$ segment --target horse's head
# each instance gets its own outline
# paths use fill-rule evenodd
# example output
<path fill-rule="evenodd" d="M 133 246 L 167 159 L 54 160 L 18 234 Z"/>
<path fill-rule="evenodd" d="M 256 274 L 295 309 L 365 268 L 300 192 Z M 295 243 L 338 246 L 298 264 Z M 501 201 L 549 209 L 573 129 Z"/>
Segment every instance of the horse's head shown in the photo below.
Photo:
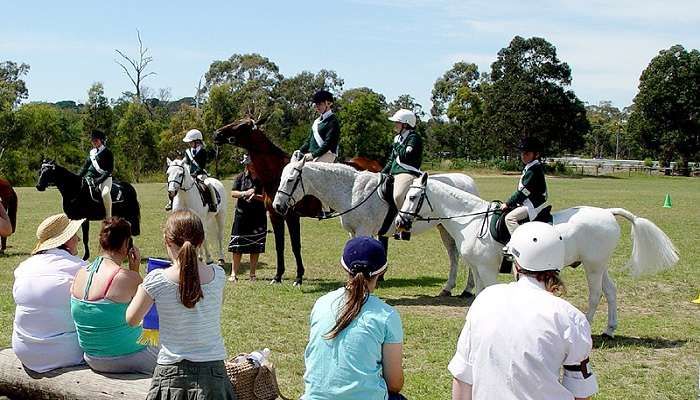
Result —
<path fill-rule="evenodd" d="M 35 186 L 38 191 L 43 191 L 50 185 L 55 184 L 55 172 L 56 166 L 55 161 L 51 160 L 44 159 L 38 172 L 38 178 L 36 186 Z"/>
<path fill-rule="evenodd" d="M 167 162 L 167 168 L 166 172 L 168 197 L 171 199 L 175 197 L 179 190 L 182 189 L 185 181 L 190 174 L 189 165 L 178 159 L 171 161 L 168 157 Z"/>
<path fill-rule="evenodd" d="M 426 197 L 426 191 L 428 174 L 424 172 L 418 179 L 414 180 L 407 193 L 400 211 L 395 219 L 395 225 L 398 231 L 410 231 L 412 227 L 413 222 L 419 214 Z"/>
<path fill-rule="evenodd" d="M 266 118 L 257 120 L 257 121 L 250 117 L 246 117 L 242 119 L 224 126 L 215 131 L 214 143 L 217 145 L 230 144 L 247 149 L 248 149 L 255 145 L 253 138 L 253 133 L 258 131 L 258 126 L 263 124 Z"/>
<path fill-rule="evenodd" d="M 305 160 L 303 156 L 299 151 L 295 151 L 289 163 L 283 169 L 278 189 L 276 193 L 272 204 L 274 209 L 280 214 L 284 215 L 288 212 L 289 208 L 293 207 L 301 198 L 305 196 L 305 192 L 302 175 L 303 168 L 305 164 Z"/>

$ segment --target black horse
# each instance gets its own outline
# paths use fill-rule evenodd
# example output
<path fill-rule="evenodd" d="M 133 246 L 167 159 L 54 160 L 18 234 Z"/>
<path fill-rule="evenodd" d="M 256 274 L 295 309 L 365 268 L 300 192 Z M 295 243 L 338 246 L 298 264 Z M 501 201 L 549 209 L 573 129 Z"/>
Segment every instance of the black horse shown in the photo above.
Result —
<path fill-rule="evenodd" d="M 99 193 L 91 193 L 91 189 L 81 177 L 58 165 L 53 160 L 44 160 L 39 171 L 39 176 L 36 186 L 37 191 L 43 191 L 50 185 L 56 185 L 63 198 L 63 210 L 70 219 L 87 219 L 82 225 L 83 241 L 85 250 L 84 259 L 88 259 L 90 255 L 89 248 L 89 221 L 96 220 L 101 220 L 105 218 L 105 210 Z M 140 207 L 135 189 L 128 183 L 114 180 L 112 187 L 112 194 L 113 202 L 112 211 L 114 216 L 119 216 L 127 220 L 131 225 L 132 234 L 136 236 L 140 234 Z"/>

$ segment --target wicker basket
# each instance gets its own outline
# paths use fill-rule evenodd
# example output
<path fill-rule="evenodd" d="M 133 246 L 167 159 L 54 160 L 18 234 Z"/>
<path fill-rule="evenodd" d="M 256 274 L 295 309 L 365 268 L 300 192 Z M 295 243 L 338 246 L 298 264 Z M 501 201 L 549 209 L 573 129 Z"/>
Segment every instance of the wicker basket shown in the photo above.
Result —
<path fill-rule="evenodd" d="M 248 354 L 240 354 L 225 363 L 228 376 L 232 384 L 238 400 L 274 400 L 278 398 L 289 400 L 281 394 L 277 383 L 273 365 L 267 361 L 262 366 L 258 366 L 252 361 L 247 358 Z"/>

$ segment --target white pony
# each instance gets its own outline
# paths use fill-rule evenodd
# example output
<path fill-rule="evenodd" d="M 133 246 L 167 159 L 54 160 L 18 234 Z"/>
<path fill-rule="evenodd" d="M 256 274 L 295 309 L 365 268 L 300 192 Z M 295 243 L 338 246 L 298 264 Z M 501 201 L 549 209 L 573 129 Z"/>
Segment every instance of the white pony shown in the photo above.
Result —
<path fill-rule="evenodd" d="M 194 180 L 190 173 L 189 165 L 180 160 L 170 160 L 168 157 L 167 162 L 168 167 L 166 172 L 168 181 L 167 188 L 169 195 L 173 200 L 172 207 L 173 211 L 185 209 L 189 209 L 200 217 L 204 226 L 205 234 L 205 240 L 202 246 L 204 250 L 207 264 L 213 261 L 208 246 L 208 239 L 211 233 L 211 228 L 215 228 L 215 235 L 218 245 L 219 264 L 224 265 L 223 234 L 225 228 L 227 207 L 227 197 L 223 185 L 217 178 L 206 178 L 205 183 L 213 187 L 220 197 L 220 202 L 215 213 L 209 211 L 209 207 L 204 204 Z"/>
<path fill-rule="evenodd" d="M 284 215 L 296 202 L 306 195 L 312 195 L 339 213 L 349 211 L 339 217 L 342 227 L 352 236 L 376 236 L 380 230 L 388 210 L 388 204 L 378 195 L 382 174 L 365 171 L 358 171 L 351 167 L 340 163 L 306 163 L 303 157 L 299 157 L 295 154 L 290 162 L 283 170 L 278 190 L 274 198 L 273 207 L 279 213 Z M 453 239 L 437 222 L 426 223 L 422 222 L 417 224 L 414 233 L 418 234 L 437 226 L 450 260 L 450 270 L 448 280 L 440 295 L 449 296 L 456 283 L 458 268 L 459 254 Z M 451 173 L 431 176 L 431 180 L 438 180 L 457 189 L 478 194 L 476 186 L 472 178 L 463 174 Z M 392 223 L 387 235 L 394 234 L 396 228 Z M 467 295 L 469 288 L 469 279 L 463 295 Z"/>
<path fill-rule="evenodd" d="M 591 323 L 601 298 L 601 290 L 608 302 L 608 324 L 604 334 L 612 337 L 617 326 L 616 288 L 608 273 L 608 263 L 620 238 L 620 227 L 614 216 L 621 216 L 631 222 L 633 246 L 631 258 L 627 267 L 633 276 L 659 271 L 673 266 L 678 260 L 677 250 L 665 233 L 650 221 L 621 208 L 604 209 L 594 207 L 580 206 L 553 213 L 554 225 L 565 241 L 566 249 L 565 265 L 571 265 L 578 262 L 583 264 L 589 289 L 587 319 Z M 418 216 L 425 218 L 437 218 L 463 215 L 472 213 L 479 214 L 440 221 L 455 240 L 464 261 L 472 266 L 476 282 L 477 294 L 486 286 L 495 284 L 503 256 L 502 245 L 494 240 L 489 233 L 481 235 L 486 211 L 490 203 L 468 193 L 462 192 L 440 182 L 428 179 L 427 173 L 415 180 L 408 192 L 401 211 L 395 221 L 398 229 L 409 229 L 414 220 L 419 221 Z M 485 217 L 490 219 L 492 214 Z"/>

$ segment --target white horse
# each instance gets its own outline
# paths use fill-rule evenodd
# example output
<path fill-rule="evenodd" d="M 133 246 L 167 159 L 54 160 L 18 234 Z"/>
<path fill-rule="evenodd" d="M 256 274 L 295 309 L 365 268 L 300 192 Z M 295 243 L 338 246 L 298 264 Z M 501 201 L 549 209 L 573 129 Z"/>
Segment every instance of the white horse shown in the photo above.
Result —
<path fill-rule="evenodd" d="M 172 206 L 173 210 L 189 209 L 200 217 L 204 226 L 205 234 L 205 240 L 202 247 L 204 251 L 207 263 L 212 262 L 211 254 L 208 245 L 208 239 L 211 234 L 211 228 L 213 227 L 218 246 L 219 264 L 224 265 L 223 235 L 226 221 L 227 203 L 227 197 L 223 185 L 217 178 L 206 178 L 205 183 L 213 187 L 220 197 L 220 202 L 217 208 L 217 212 L 210 212 L 208 205 L 205 205 L 193 178 L 190 173 L 189 165 L 180 160 L 170 160 L 168 157 L 167 162 L 168 168 L 166 173 L 168 181 L 167 188 L 169 195 L 173 200 Z"/>
<path fill-rule="evenodd" d="M 620 238 L 620 227 L 614 216 L 621 216 L 631 222 L 633 246 L 631 258 L 626 267 L 633 276 L 655 272 L 671 267 L 678 261 L 677 251 L 668 236 L 649 220 L 637 216 L 622 208 L 601 208 L 582 206 L 563 210 L 553 214 L 554 225 L 565 241 L 566 249 L 565 266 L 582 262 L 589 288 L 587 319 L 591 323 L 601 298 L 601 290 L 608 302 L 608 324 L 604 334 L 612 337 L 617 326 L 616 288 L 608 273 L 608 263 Z M 486 217 L 486 228 L 492 215 L 482 213 L 489 208 L 490 203 L 470 194 L 455 189 L 438 181 L 428 180 L 427 173 L 415 180 L 408 192 L 401 211 L 395 221 L 398 229 L 409 229 L 414 220 L 418 221 L 422 218 L 441 218 L 476 213 L 474 215 L 442 220 L 442 224 L 457 243 L 463 260 L 472 266 L 476 282 L 477 294 L 486 286 L 495 284 L 503 256 L 502 245 L 494 240 L 489 233 L 482 235 L 482 225 Z"/>
<path fill-rule="evenodd" d="M 304 159 L 295 155 L 290 162 L 283 170 L 278 190 L 274 198 L 273 208 L 282 215 L 305 195 L 315 196 L 324 204 L 339 212 L 350 211 L 340 216 L 341 226 L 352 236 L 376 236 L 380 230 L 388 209 L 387 203 L 380 198 L 378 193 L 382 174 L 365 171 L 358 171 L 344 164 L 316 162 L 307 164 Z M 437 226 L 450 260 L 450 269 L 448 281 L 439 295 L 448 297 L 456 284 L 456 278 L 458 270 L 459 252 L 452 237 L 436 222 L 416 224 L 414 233 L 418 234 Z M 479 194 L 472 178 L 463 174 L 451 173 L 431 176 L 431 180 L 438 180 L 463 191 Z M 392 223 L 387 235 L 392 235 L 396 230 Z M 468 279 L 467 286 L 462 294 L 467 295 L 470 288 Z"/>

